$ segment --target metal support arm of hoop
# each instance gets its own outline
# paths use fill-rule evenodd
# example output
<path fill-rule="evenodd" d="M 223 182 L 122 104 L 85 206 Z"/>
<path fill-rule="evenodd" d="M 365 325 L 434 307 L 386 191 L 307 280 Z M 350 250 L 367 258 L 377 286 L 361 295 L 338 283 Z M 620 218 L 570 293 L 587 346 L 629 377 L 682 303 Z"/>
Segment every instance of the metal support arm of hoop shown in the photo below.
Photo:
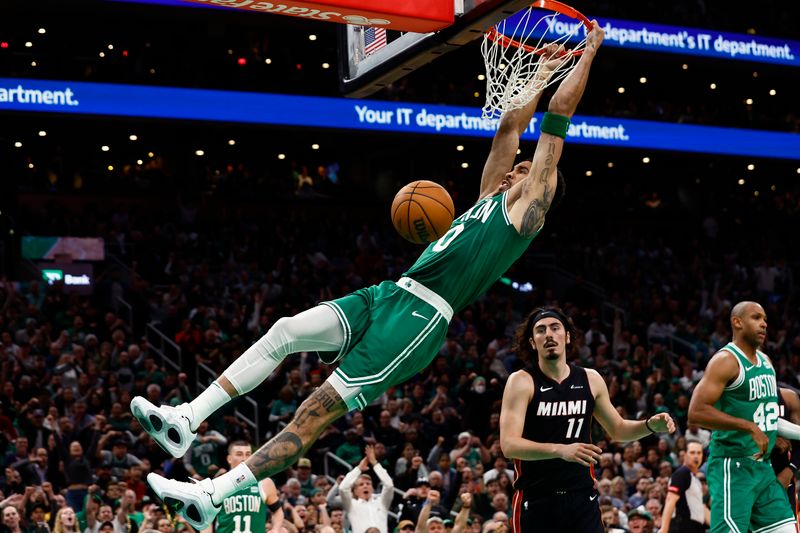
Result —
<path fill-rule="evenodd" d="M 347 55 L 354 32 L 353 28 L 343 24 L 339 30 L 340 78 L 340 89 L 345 96 L 359 98 L 371 94 L 416 69 L 482 36 L 487 28 L 529 6 L 531 0 L 464 0 L 465 12 L 457 13 L 456 22 L 451 26 L 440 31 L 425 34 L 407 33 L 385 46 L 385 52 L 391 52 L 392 57 L 388 60 L 374 56 L 367 57 L 365 61 L 357 64 Z"/>

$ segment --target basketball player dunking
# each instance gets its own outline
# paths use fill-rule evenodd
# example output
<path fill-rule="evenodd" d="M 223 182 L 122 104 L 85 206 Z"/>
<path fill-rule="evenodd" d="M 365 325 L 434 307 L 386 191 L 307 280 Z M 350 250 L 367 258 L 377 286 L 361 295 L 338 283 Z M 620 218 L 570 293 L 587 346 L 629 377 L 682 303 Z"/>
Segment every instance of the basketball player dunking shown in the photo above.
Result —
<path fill-rule="evenodd" d="M 533 311 L 519 327 L 516 336 L 517 353 L 530 362 L 527 367 L 512 374 L 505 387 L 500 417 L 500 439 L 503 453 L 514 460 L 516 473 L 512 520 L 513 533 L 557 532 L 582 533 L 600 533 L 604 532 L 592 468 L 600 459 L 601 449 L 590 442 L 592 418 L 596 419 L 614 441 L 633 441 L 655 432 L 673 432 L 676 424 L 667 413 L 661 413 L 643 421 L 624 420 L 611 403 L 605 381 L 596 371 L 567 363 L 566 356 L 574 335 L 573 323 L 557 308 L 541 308 Z"/>
<path fill-rule="evenodd" d="M 559 197 L 557 168 L 569 124 L 586 87 L 591 65 L 604 35 L 594 20 L 583 55 L 552 97 L 540 127 L 541 135 L 532 160 L 514 164 L 520 137 L 530 124 L 539 96 L 521 108 L 506 113 L 501 119 L 484 169 L 477 203 L 454 221 L 447 233 L 429 246 L 401 279 L 366 288 L 279 321 L 195 400 L 177 407 L 157 406 L 138 396 L 131 404 L 132 412 L 144 429 L 167 451 L 177 458 L 185 453 L 200 422 L 233 398 L 254 389 L 275 370 L 287 355 L 302 351 L 330 352 L 327 364 L 341 361 L 337 369 L 298 409 L 288 426 L 240 465 L 224 475 L 193 484 L 167 479 L 151 472 L 147 480 L 160 498 L 165 499 L 196 529 L 201 530 L 213 520 L 225 498 L 289 467 L 312 445 L 327 426 L 350 410 L 363 409 L 390 387 L 406 381 L 428 365 L 444 341 L 453 312 L 464 308 L 495 283 L 525 251 L 542 228 L 547 210 Z M 530 83 L 544 83 L 560 63 L 558 47 L 550 45 L 542 57 L 538 77 Z"/>

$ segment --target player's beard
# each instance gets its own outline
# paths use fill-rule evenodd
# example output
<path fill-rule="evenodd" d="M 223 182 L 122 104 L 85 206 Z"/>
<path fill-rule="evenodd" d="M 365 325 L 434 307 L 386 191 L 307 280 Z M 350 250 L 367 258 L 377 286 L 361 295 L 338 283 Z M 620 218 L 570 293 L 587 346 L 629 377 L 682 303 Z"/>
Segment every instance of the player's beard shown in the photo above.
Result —
<path fill-rule="evenodd" d="M 746 338 L 746 340 L 753 348 L 758 349 L 762 346 L 762 341 L 759 336 L 758 331 L 752 331 Z M 766 336 L 763 341 L 766 342 Z"/>
<path fill-rule="evenodd" d="M 556 351 L 552 350 L 549 350 L 545 351 L 545 359 L 549 361 L 555 361 L 559 359 L 561 354 L 560 354 Z"/>

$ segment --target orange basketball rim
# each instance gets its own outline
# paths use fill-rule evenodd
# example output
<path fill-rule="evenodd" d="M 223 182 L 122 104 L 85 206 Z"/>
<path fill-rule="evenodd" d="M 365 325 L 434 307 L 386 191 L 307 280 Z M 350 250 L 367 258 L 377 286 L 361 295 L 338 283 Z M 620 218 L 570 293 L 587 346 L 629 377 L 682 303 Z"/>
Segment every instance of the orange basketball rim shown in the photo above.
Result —
<path fill-rule="evenodd" d="M 592 28 L 591 21 L 585 16 L 577 10 L 568 5 L 556 0 L 538 0 L 532 3 L 529 9 L 542 9 L 552 11 L 574 19 L 580 21 L 588 32 Z M 519 48 L 527 52 L 541 55 L 545 51 L 545 47 L 533 46 L 529 45 L 507 36 L 500 32 L 496 26 L 492 26 L 486 33 L 487 38 L 495 42 L 505 48 Z M 581 55 L 583 51 L 582 47 L 568 52 L 564 52 L 576 56 Z"/>

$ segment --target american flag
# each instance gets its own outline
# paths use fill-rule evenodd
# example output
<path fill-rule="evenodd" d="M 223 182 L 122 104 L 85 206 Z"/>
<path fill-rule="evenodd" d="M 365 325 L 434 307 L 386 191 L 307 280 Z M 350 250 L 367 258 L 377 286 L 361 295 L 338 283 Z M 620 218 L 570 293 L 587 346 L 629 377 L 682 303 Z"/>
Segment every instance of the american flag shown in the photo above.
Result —
<path fill-rule="evenodd" d="M 364 52 L 366 56 L 376 52 L 382 48 L 387 44 L 386 28 L 366 27 L 364 31 Z"/>

